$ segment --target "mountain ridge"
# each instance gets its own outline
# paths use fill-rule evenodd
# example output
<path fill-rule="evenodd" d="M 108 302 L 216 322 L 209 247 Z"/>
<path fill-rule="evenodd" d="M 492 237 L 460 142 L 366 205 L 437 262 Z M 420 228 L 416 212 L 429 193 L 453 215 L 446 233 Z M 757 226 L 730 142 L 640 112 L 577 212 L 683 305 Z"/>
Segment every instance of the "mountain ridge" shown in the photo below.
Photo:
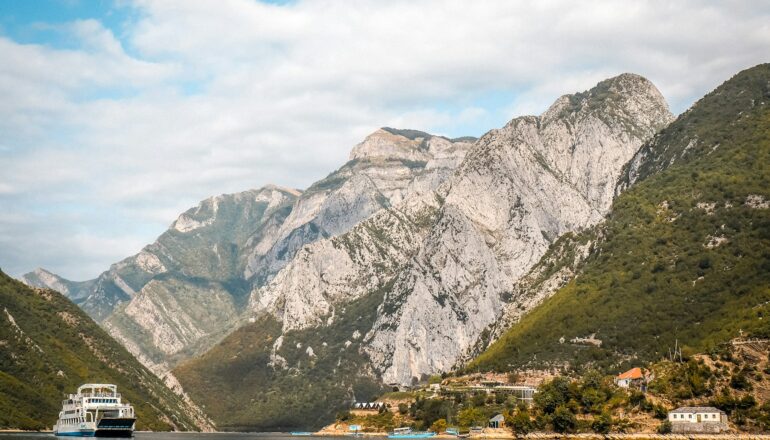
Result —
<path fill-rule="evenodd" d="M 684 345 L 686 350 L 709 351 L 739 335 L 769 336 L 763 320 L 770 295 L 766 280 L 770 245 L 767 194 L 770 157 L 770 64 L 763 64 L 739 73 L 708 94 L 645 145 L 625 169 L 618 186 L 632 185 L 616 199 L 607 222 L 579 239 L 594 242 L 573 279 L 562 284 L 556 293 L 517 322 L 467 367 L 504 370 L 514 367 L 595 366 L 620 370 L 633 361 L 637 363 L 660 359 L 674 344 Z M 589 336 L 602 341 L 600 347 L 564 342 Z M 634 322 L 633 330 L 624 323 Z"/>
<path fill-rule="evenodd" d="M 267 284 L 306 244 L 345 233 L 361 221 L 411 195 L 426 193 L 442 183 L 471 146 L 463 140 L 453 141 L 414 130 L 401 130 L 412 138 L 379 129 L 353 148 L 349 162 L 303 191 L 270 185 L 258 189 L 210 197 L 181 214 L 157 240 L 137 254 L 111 266 L 110 270 L 83 284 L 79 294 L 86 297 L 79 303 L 146 365 L 162 377 L 179 361 L 200 354 L 242 323 L 241 313 L 253 290 Z M 23 280 L 37 286 L 76 286 L 72 282 L 41 272 L 24 275 Z M 176 317 L 166 310 L 178 310 Z"/>

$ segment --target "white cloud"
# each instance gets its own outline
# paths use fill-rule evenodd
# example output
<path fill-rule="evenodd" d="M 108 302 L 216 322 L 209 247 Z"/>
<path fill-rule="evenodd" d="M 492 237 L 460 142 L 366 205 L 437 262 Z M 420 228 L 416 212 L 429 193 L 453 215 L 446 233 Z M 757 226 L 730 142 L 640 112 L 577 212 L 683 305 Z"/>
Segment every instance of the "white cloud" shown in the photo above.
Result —
<path fill-rule="evenodd" d="M 626 71 L 640 73 L 655 82 L 677 112 L 739 70 L 764 61 L 770 51 L 770 6 L 761 2 L 659 1 L 629 3 L 597 0 L 577 3 L 565 0 L 536 2 L 486 1 L 378 1 L 306 0 L 279 6 L 248 0 L 175 0 L 159 1 L 139 0 L 127 6 L 133 11 L 117 33 L 93 18 L 56 26 L 57 33 L 78 43 L 70 49 L 20 43 L 0 36 L 0 144 L 4 172 L 0 177 L 0 204 L 38 219 L 14 229 L 0 255 L 0 263 L 16 274 L 36 266 L 33 246 L 82 233 L 106 239 L 124 232 L 104 223 L 115 213 L 142 227 L 130 235 L 148 243 L 172 221 L 176 213 L 207 196 L 275 183 L 302 188 L 346 161 L 349 149 L 367 134 L 383 124 L 453 135 L 479 135 L 521 113 L 539 113 L 561 94 L 586 89 L 602 79 Z M 92 276 L 117 258 L 98 253 L 104 247 L 82 239 L 79 244 L 48 243 L 62 250 L 59 256 L 39 260 L 53 270 L 77 278 Z M 74 205 L 94 214 L 79 216 L 77 227 L 60 220 L 61 212 Z M 105 244 L 124 253 L 137 246 L 133 237 L 130 245 Z M 0 231 L 11 227 L 0 217 Z M 91 261 L 78 267 L 70 261 Z M 40 232 L 41 223 L 52 233 Z"/>

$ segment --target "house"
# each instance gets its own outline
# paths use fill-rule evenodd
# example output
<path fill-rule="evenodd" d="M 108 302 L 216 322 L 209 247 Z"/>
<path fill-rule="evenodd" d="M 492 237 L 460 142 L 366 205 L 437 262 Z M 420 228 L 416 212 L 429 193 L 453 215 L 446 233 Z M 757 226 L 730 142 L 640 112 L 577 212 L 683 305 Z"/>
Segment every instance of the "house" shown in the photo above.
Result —
<path fill-rule="evenodd" d="M 504 427 L 505 423 L 504 421 L 504 417 L 502 414 L 498 414 L 488 420 L 490 421 L 489 422 L 488 426 L 491 428 L 500 428 Z"/>
<path fill-rule="evenodd" d="M 639 367 L 635 367 L 615 377 L 614 381 L 616 385 L 622 388 L 628 388 L 632 385 L 639 385 L 643 384 L 644 380 L 644 375 L 642 371 Z"/>
<path fill-rule="evenodd" d="M 728 430 L 728 420 L 725 412 L 713 407 L 681 407 L 668 413 L 668 420 L 672 423 L 672 433 L 720 433 Z"/>

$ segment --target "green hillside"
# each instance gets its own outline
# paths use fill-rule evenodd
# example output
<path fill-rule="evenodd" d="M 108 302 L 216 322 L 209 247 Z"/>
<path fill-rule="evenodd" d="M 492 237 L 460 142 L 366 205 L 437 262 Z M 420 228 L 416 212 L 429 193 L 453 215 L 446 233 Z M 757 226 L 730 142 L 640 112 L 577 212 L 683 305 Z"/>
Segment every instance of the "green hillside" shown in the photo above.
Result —
<path fill-rule="evenodd" d="M 134 405 L 137 415 L 137 430 L 195 430 L 194 412 L 166 387 L 82 311 L 62 295 L 52 290 L 32 289 L 0 272 L 0 429 L 50 429 L 56 420 L 65 394 L 75 392 L 78 386 L 86 382 L 114 383 L 127 401 Z"/>
<path fill-rule="evenodd" d="M 196 402 L 202 404 L 221 430 L 255 430 L 259 431 L 318 428 L 333 421 L 337 411 L 347 408 L 355 400 L 366 401 L 375 397 L 383 391 L 364 358 L 359 352 L 361 338 L 352 336 L 366 334 L 375 318 L 376 307 L 382 300 L 383 291 L 377 291 L 344 306 L 331 326 L 286 332 L 278 345 L 276 340 L 281 334 L 281 324 L 269 315 L 237 330 L 203 356 L 192 360 L 177 368 L 174 373 Z"/>
<path fill-rule="evenodd" d="M 615 200 L 609 219 L 594 231 L 585 232 L 603 237 L 593 248 L 580 273 L 574 280 L 522 319 L 468 366 L 472 369 L 508 370 L 520 366 L 573 365 L 591 364 L 611 369 L 635 362 L 661 359 L 677 341 L 694 350 L 711 350 L 724 341 L 740 336 L 770 337 L 770 133 L 770 65 L 764 64 L 739 73 L 695 104 L 642 149 L 640 160 L 627 166 L 627 176 L 637 175 L 639 180 Z M 570 342 L 573 338 L 593 335 L 602 342 L 600 346 Z"/>

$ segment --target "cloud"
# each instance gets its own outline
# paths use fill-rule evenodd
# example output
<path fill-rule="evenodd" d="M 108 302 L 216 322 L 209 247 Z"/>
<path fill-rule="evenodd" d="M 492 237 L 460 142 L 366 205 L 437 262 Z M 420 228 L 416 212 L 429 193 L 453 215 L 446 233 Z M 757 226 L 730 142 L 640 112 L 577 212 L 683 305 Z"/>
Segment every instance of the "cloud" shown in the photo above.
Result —
<path fill-rule="evenodd" d="M 693 101 L 741 69 L 765 61 L 770 48 L 770 5 L 761 2 L 659 1 L 628 3 L 593 0 L 577 3 L 564 0 L 525 2 L 299 0 L 278 6 L 250 0 L 225 0 L 214 3 L 202 0 L 135 1 L 115 4 L 124 20 L 86 18 L 66 23 L 33 24 L 51 27 L 68 45 L 40 42 L 31 45 L 0 35 L 0 134 L 0 164 L 0 204 L 4 210 L 33 220 L 14 225 L 0 218 L 0 232 L 5 231 L 0 263 L 14 275 L 40 265 L 74 278 L 89 278 L 142 243 L 151 242 L 182 210 L 213 194 L 239 191 L 271 183 L 303 188 L 345 162 L 349 149 L 377 127 L 386 125 L 419 129 L 452 136 L 480 135 L 520 114 L 540 114 L 558 95 L 587 89 L 603 78 L 629 71 L 645 75 L 659 87 L 677 113 L 687 108 Z M 43 258 L 36 248 L 46 245 L 58 250 Z"/>

